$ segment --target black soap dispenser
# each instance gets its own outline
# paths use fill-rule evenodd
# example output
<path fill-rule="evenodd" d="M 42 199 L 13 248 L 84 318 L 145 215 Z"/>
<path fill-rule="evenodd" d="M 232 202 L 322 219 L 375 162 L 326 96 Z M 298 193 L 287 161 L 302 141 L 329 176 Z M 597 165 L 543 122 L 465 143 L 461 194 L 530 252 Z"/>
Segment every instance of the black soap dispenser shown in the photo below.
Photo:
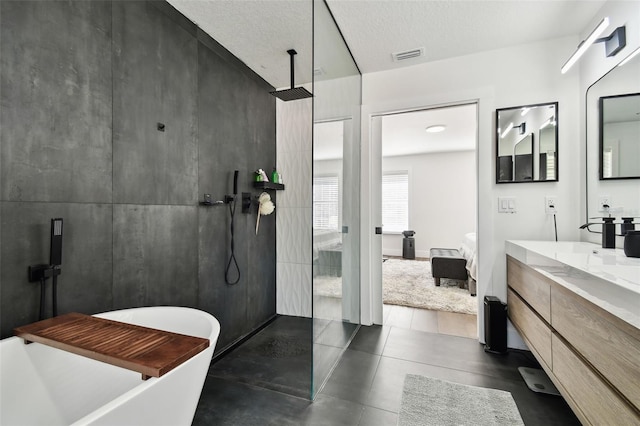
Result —
<path fill-rule="evenodd" d="M 624 235 L 629 231 L 635 230 L 635 224 L 633 223 L 634 217 L 622 217 L 623 222 L 621 226 L 621 234 Z"/>
<path fill-rule="evenodd" d="M 615 248 L 615 228 L 614 217 L 605 217 L 601 219 L 603 219 L 602 244 L 602 248 Z"/>
<path fill-rule="evenodd" d="M 627 257 L 631 257 L 640 258 L 640 230 L 630 230 L 626 232 L 624 240 L 624 252 Z"/>

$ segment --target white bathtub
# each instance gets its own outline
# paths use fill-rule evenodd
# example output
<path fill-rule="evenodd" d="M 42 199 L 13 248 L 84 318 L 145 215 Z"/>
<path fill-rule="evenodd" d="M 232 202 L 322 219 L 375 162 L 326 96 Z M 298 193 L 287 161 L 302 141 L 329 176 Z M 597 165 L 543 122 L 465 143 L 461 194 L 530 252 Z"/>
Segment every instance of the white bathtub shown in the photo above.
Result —
<path fill-rule="evenodd" d="M 149 307 L 107 312 L 95 316 L 209 339 L 211 344 L 208 348 L 159 378 L 141 379 L 141 374 L 36 343 L 25 345 L 22 339 L 15 337 L 0 340 L 0 426 L 61 425 L 191 425 L 220 330 L 219 323 L 214 317 L 203 311 L 179 307 Z"/>

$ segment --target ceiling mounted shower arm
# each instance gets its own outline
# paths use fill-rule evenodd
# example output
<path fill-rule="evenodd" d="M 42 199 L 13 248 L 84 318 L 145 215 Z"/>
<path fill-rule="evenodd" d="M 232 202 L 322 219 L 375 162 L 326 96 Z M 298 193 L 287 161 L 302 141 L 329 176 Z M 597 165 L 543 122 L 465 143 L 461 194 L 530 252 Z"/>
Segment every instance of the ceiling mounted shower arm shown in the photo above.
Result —
<path fill-rule="evenodd" d="M 293 49 L 291 49 L 286 52 L 290 55 L 290 73 L 291 89 L 294 89 L 295 85 L 294 72 L 294 56 L 298 53 Z"/>

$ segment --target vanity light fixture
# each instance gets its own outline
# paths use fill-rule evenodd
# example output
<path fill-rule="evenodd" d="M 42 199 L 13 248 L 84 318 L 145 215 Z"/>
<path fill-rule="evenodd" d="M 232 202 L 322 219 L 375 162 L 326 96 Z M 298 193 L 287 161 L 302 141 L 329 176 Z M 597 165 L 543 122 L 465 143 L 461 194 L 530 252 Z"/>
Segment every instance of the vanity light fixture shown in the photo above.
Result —
<path fill-rule="evenodd" d="M 433 125 L 426 128 L 425 131 L 429 133 L 436 133 L 444 131 L 446 127 L 445 125 Z"/>
<path fill-rule="evenodd" d="M 514 126 L 513 122 L 511 122 L 504 131 L 501 135 L 501 138 L 504 138 Z"/>
<path fill-rule="evenodd" d="M 566 73 L 578 60 L 586 51 L 597 39 L 600 34 L 609 26 L 609 18 L 605 17 L 584 41 L 580 44 L 578 48 L 565 64 L 562 66 L 561 71 L 562 74 Z"/>
<path fill-rule="evenodd" d="M 633 52 L 618 64 L 618 66 L 622 66 L 629 62 L 632 59 L 639 54 L 640 54 L 640 47 Z"/>

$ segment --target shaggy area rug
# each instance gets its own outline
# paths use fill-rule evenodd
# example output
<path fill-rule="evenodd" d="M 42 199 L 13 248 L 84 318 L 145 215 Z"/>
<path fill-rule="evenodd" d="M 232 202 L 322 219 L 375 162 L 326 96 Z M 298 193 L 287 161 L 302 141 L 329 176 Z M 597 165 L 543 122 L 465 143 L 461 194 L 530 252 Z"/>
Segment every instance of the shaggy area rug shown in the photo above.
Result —
<path fill-rule="evenodd" d="M 426 426 L 430 425 L 439 426 L 473 426 L 477 425 L 496 426 L 525 426 L 511 393 L 506 391 L 453 383 L 447 381 L 411 374 L 406 374 L 398 422 L 398 426 Z"/>
<path fill-rule="evenodd" d="M 467 289 L 459 288 L 460 281 L 441 278 L 441 285 L 437 288 L 431 273 L 429 261 L 390 258 L 382 264 L 383 280 L 383 303 L 442 311 L 472 314 L 477 314 L 477 297 L 472 297 Z M 314 280 L 314 295 L 337 297 L 342 297 L 341 284 L 341 277 L 316 276 Z"/>

